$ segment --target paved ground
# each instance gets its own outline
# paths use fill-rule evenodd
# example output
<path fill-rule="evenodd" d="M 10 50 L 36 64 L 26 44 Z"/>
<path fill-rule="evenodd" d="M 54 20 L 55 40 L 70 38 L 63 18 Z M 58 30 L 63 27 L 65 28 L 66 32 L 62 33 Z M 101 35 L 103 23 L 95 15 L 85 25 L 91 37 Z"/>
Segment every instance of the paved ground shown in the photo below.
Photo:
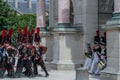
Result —
<path fill-rule="evenodd" d="M 39 76 L 32 78 L 25 77 L 19 78 L 8 78 L 6 77 L 2 80 L 75 80 L 75 71 L 58 71 L 52 70 L 50 71 L 49 72 L 50 76 L 46 78 L 45 76 L 44 78 L 44 73 L 40 71 L 39 74 L 41 74 L 41 76 Z"/>
<path fill-rule="evenodd" d="M 50 76 L 46 78 L 47 77 L 43 77 L 45 76 L 44 71 L 43 73 L 40 69 L 39 73 L 40 75 L 36 77 L 32 78 L 30 78 L 23 76 L 20 78 L 10 78 L 6 77 L 2 80 L 76 80 L 76 72 L 74 71 L 59 71 L 53 70 L 49 71 Z M 89 80 L 100 80 L 96 78 L 100 77 L 98 76 L 93 76 L 89 75 Z M 82 80 L 84 79 L 80 79 L 78 80 Z M 0 78 L 0 80 L 1 80 L 1 79 Z"/>

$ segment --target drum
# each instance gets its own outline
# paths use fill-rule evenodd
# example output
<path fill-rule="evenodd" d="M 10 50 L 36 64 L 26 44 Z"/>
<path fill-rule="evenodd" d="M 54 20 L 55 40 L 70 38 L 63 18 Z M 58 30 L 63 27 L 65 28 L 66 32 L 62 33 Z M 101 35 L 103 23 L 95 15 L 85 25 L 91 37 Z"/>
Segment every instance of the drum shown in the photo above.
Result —
<path fill-rule="evenodd" d="M 102 59 L 98 62 L 98 66 L 102 71 L 106 66 L 106 60 L 102 60 Z"/>

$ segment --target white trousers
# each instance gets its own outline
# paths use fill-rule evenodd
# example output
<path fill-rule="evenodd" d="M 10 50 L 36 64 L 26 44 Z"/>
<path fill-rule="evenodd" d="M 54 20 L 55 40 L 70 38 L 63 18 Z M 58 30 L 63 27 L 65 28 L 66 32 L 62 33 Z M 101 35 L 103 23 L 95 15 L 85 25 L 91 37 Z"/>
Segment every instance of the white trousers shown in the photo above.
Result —
<path fill-rule="evenodd" d="M 99 60 L 98 56 L 96 52 L 94 52 L 94 55 L 92 63 L 90 69 L 89 73 L 94 73 L 95 69 L 94 71 L 95 67 L 95 65 L 96 67 Z"/>
<path fill-rule="evenodd" d="M 102 71 L 97 65 L 97 71 L 96 69 L 95 74 L 101 74 L 101 70 Z M 105 60 L 105 56 L 101 56 L 101 59 Z"/>
<path fill-rule="evenodd" d="M 95 74 L 101 74 L 101 70 L 98 66 L 97 69 L 95 72 Z"/>
<path fill-rule="evenodd" d="M 84 68 L 89 69 L 91 65 L 92 61 L 92 59 L 88 57 L 86 57 L 85 61 Z"/>

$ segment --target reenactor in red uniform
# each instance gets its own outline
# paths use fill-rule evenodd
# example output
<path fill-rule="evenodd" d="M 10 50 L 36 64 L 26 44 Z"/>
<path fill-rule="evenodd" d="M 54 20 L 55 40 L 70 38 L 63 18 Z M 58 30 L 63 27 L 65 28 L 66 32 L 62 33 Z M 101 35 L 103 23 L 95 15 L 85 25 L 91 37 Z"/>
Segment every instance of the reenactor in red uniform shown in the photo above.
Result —
<path fill-rule="evenodd" d="M 6 60 L 7 56 L 4 51 L 4 46 L 3 46 L 6 33 L 6 30 L 2 30 L 2 34 L 0 36 L 0 65 L 1 63 L 0 68 L 0 78 L 3 78 L 6 70 L 5 66 L 6 68 L 5 64 L 6 66 Z"/>
<path fill-rule="evenodd" d="M 5 52 L 6 56 L 7 54 L 6 61 L 6 66 L 5 66 L 8 73 L 8 76 L 11 77 L 15 77 L 14 72 L 14 67 L 13 67 L 15 64 L 15 59 L 16 51 L 15 53 L 16 49 L 11 45 L 11 41 L 13 30 L 11 29 L 10 28 L 7 35 L 6 33 L 4 46 Z"/>
<path fill-rule="evenodd" d="M 41 40 L 39 32 L 40 30 L 41 29 L 37 28 L 37 31 L 35 35 L 35 40 L 34 38 L 35 43 L 33 47 L 33 48 L 35 51 L 34 55 L 32 59 L 33 60 L 34 74 L 37 75 L 38 75 L 38 72 L 37 65 L 40 65 L 42 69 L 43 69 L 45 73 L 45 77 L 48 77 L 49 75 L 46 69 L 42 55 L 46 53 L 47 49 L 47 47 L 41 45 L 40 42 Z"/>
<path fill-rule="evenodd" d="M 42 69 L 43 69 L 45 73 L 45 77 L 48 77 L 49 75 L 47 71 L 43 60 L 43 56 L 42 55 L 46 53 L 47 49 L 47 47 L 43 46 L 40 44 L 41 40 L 40 35 L 40 28 L 36 28 L 36 32 L 34 35 L 35 30 L 33 28 L 30 33 L 30 31 L 29 31 L 27 27 L 26 28 L 25 26 L 24 31 L 23 33 L 21 28 L 18 29 L 18 34 L 17 41 L 19 44 L 18 48 L 16 50 L 12 45 L 12 36 L 13 30 L 11 29 L 10 28 L 7 34 L 6 30 L 2 30 L 2 35 L 0 37 L 0 65 L 1 63 L 0 68 L 0 77 L 2 78 L 5 72 L 6 69 L 8 73 L 9 78 L 10 77 L 21 77 L 21 75 L 22 73 L 29 77 L 32 77 L 34 75 L 38 75 L 38 70 L 37 66 L 40 65 Z M 16 63 L 15 57 L 17 53 L 18 58 L 17 59 L 17 64 L 15 67 L 15 61 Z M 16 68 L 16 75 L 13 73 L 15 73 L 14 68 Z M 24 71 L 23 72 L 23 67 L 26 70 Z M 1 68 L 5 68 L 3 69 L 1 71 Z M 33 46 L 33 42 L 35 43 Z M 32 69 L 33 66 L 33 71 Z"/>
<path fill-rule="evenodd" d="M 17 42 L 19 43 L 18 48 L 18 57 L 16 69 L 16 77 L 21 77 L 23 68 L 23 60 L 25 52 L 24 54 L 23 50 L 25 45 L 24 33 L 23 35 L 22 30 L 21 28 L 18 28 L 18 33 Z"/>

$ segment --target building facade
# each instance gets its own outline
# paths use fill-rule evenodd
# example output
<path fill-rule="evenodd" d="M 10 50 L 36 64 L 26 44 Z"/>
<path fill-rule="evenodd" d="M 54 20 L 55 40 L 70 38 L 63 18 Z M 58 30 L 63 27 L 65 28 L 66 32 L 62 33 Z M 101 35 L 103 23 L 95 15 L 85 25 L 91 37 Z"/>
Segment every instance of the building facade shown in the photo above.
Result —
<path fill-rule="evenodd" d="M 100 30 L 100 34 L 102 35 L 105 30 L 107 33 L 107 68 L 103 71 L 102 76 L 103 77 L 107 77 L 101 80 L 120 80 L 120 75 L 119 77 L 120 71 L 120 46 L 119 48 L 120 40 L 120 0 L 50 0 L 49 11 L 49 23 L 50 31 L 46 31 L 44 30 L 45 24 L 44 25 L 45 19 L 44 11 L 45 7 L 45 0 L 37 0 L 37 13 L 36 11 L 37 17 L 37 23 L 36 27 L 40 27 L 41 29 L 41 34 L 42 40 L 41 44 L 47 45 L 48 49 L 48 50 L 45 56 L 45 59 L 53 69 L 74 69 L 79 67 L 83 67 L 81 66 L 84 65 L 84 53 L 85 43 L 89 43 L 93 44 L 93 38 L 95 35 L 96 30 Z M 15 5 L 17 9 L 17 4 L 15 4 Z"/>
<path fill-rule="evenodd" d="M 46 59 L 51 60 L 53 64 L 58 65 L 57 68 L 58 69 L 64 68 L 74 69 L 75 67 L 79 67 L 83 65 L 84 63 L 84 48 L 87 42 L 93 44 L 93 38 L 95 35 L 96 30 L 100 30 L 101 37 L 102 36 L 104 31 L 106 31 L 107 30 L 103 28 L 107 21 L 108 20 L 112 18 L 112 14 L 114 9 L 114 0 L 50 0 L 49 13 L 50 20 L 49 25 L 52 29 L 51 34 L 51 39 L 48 39 L 50 43 L 45 45 L 52 45 L 50 51 L 52 51 L 48 53 Z M 70 66 L 71 64 L 71 68 Z"/>
<path fill-rule="evenodd" d="M 112 18 L 112 14 L 114 9 L 114 0 L 50 0 L 49 3 L 49 26 L 51 30 L 50 31 L 46 31 L 44 30 L 45 24 L 45 6 L 46 8 L 45 0 L 38 0 L 36 1 L 34 7 L 32 1 L 33 0 L 24 0 L 21 2 L 25 3 L 30 12 L 32 9 L 35 13 L 36 11 L 37 19 L 36 27 L 41 27 L 41 30 L 42 44 L 46 45 L 48 47 L 48 51 L 46 55 L 46 60 L 56 65 L 56 68 L 61 69 L 66 67 L 67 69 L 73 69 L 78 65 L 78 67 L 82 66 L 84 63 L 84 47 L 86 43 L 90 43 L 93 44 L 93 38 L 95 35 L 96 30 L 99 29 L 102 36 L 103 31 L 105 31 L 106 30 L 101 27 L 107 23 L 105 22 L 111 18 Z M 18 0 L 7 0 L 14 8 L 19 10 L 21 6 L 20 5 L 20 1 Z M 26 8 L 25 12 L 27 10 Z M 67 66 L 69 67 L 67 68 L 66 66 Z"/>

